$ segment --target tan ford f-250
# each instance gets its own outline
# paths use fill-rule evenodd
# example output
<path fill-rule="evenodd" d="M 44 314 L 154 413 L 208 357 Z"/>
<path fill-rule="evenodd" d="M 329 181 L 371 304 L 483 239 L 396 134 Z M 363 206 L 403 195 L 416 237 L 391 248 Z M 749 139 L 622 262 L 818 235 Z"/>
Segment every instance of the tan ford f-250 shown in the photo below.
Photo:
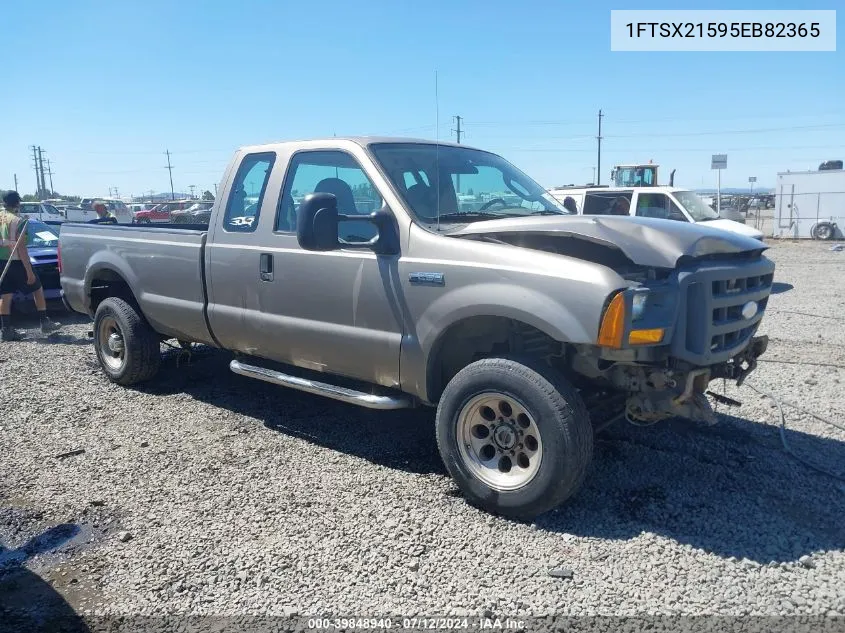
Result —
<path fill-rule="evenodd" d="M 124 386 L 153 378 L 159 366 L 161 340 L 202 343 L 233 352 L 231 368 L 235 373 L 371 408 L 436 407 L 436 436 L 443 461 L 469 501 L 500 514 L 530 518 L 562 503 L 580 488 L 592 457 L 594 429 L 590 413 L 600 404 L 616 403 L 630 421 L 647 424 L 670 417 L 716 421 L 704 391 L 715 377 L 742 381 L 765 350 L 767 337 L 755 337 L 772 285 L 774 269 L 760 241 L 716 229 L 659 219 L 572 215 L 535 182 L 500 156 L 462 145 L 384 138 L 329 139 L 246 147 L 238 150 L 224 175 L 208 225 L 123 226 L 64 224 L 60 235 L 62 284 L 68 306 L 92 317 L 96 354 L 107 377 Z"/>

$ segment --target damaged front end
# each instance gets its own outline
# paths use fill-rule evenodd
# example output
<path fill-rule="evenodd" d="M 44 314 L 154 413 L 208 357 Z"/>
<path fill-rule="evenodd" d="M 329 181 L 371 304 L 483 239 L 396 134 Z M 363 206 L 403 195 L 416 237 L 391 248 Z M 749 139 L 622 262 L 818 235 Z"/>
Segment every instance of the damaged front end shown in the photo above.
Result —
<path fill-rule="evenodd" d="M 668 418 L 677 417 L 713 424 L 717 422 L 716 414 L 707 397 L 709 383 L 715 379 L 722 378 L 734 381 L 739 387 L 748 375 L 756 369 L 758 358 L 767 350 L 768 336 L 753 337 L 747 348 L 727 362 L 709 368 L 668 369 L 650 369 L 630 366 L 616 368 L 627 378 L 620 377 L 630 392 L 626 404 L 625 417 L 633 424 L 647 426 Z M 710 394 L 723 403 L 736 406 L 737 402 L 717 394 Z M 639 377 L 631 383 L 631 375 Z M 638 391 L 631 391 L 631 387 L 639 387 Z"/>
<path fill-rule="evenodd" d="M 757 360 L 767 349 L 768 337 L 755 335 L 767 305 L 774 274 L 774 264 L 764 257 L 699 259 L 661 280 L 650 281 L 618 292 L 610 301 L 601 324 L 597 347 L 579 349 L 570 360 L 572 369 L 582 375 L 612 384 L 614 388 L 627 394 L 625 417 L 634 424 L 649 425 L 668 418 L 677 417 L 713 424 L 717 419 L 707 394 L 726 404 L 738 404 L 729 398 L 708 392 L 709 382 L 719 378 L 735 381 L 739 386 L 757 366 Z"/>

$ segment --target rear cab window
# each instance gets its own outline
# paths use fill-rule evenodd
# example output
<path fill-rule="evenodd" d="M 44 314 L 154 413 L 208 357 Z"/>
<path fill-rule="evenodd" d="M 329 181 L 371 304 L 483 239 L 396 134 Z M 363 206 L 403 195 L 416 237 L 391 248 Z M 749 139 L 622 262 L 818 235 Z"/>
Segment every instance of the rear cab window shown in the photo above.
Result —
<path fill-rule="evenodd" d="M 223 223 L 224 230 L 228 232 L 254 232 L 257 228 L 260 209 L 262 205 L 268 182 L 276 157 L 275 152 L 267 152 L 245 155 L 238 168 L 227 203 Z"/>

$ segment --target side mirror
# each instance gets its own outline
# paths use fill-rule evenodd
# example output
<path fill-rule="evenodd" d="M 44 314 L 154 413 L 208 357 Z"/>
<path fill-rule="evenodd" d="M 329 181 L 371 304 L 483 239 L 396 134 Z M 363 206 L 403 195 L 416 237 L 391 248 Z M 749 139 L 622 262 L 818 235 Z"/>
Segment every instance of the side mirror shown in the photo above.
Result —
<path fill-rule="evenodd" d="M 297 211 L 297 241 L 303 249 L 318 251 L 335 250 L 339 248 L 368 248 L 379 254 L 395 254 L 399 252 L 399 229 L 393 214 L 386 206 L 368 215 L 338 215 L 336 196 L 328 193 L 312 193 L 305 196 Z M 349 242 L 339 239 L 338 230 L 340 221 L 363 222 L 373 224 L 377 229 L 377 234 L 372 240 L 361 242 Z"/>
<path fill-rule="evenodd" d="M 299 207 L 297 214 L 297 237 L 299 245 L 305 250 L 322 251 L 336 250 L 340 245 L 338 238 L 338 220 L 337 199 L 333 194 L 325 193 L 313 193 L 306 195 Z"/>

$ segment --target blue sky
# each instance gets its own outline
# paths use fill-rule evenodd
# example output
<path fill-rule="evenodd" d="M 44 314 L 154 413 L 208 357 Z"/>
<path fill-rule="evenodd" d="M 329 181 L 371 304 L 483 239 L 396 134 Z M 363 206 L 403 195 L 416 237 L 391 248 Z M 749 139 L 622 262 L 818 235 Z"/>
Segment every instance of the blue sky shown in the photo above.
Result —
<path fill-rule="evenodd" d="M 546 186 L 588 182 L 594 177 L 597 111 L 604 111 L 602 161 L 604 183 L 613 163 L 654 160 L 666 173 L 675 167 L 677 184 L 698 188 L 716 185 L 709 158 L 714 153 L 728 153 L 728 170 L 722 173 L 722 186 L 747 186 L 748 176 L 757 176 L 759 186 L 773 186 L 777 171 L 816 168 L 822 160 L 845 157 L 845 58 L 841 49 L 834 53 L 623 53 L 610 51 L 610 9 L 632 6 L 531 0 L 325 1 L 297 2 L 286 0 L 100 2 L 45 0 L 10 4 L 4 8 L 4 74 L 11 91 L 0 103 L 3 129 L 0 157 L 0 188 L 10 188 L 16 172 L 23 194 L 36 188 L 29 145 L 40 145 L 51 160 L 57 192 L 104 196 L 114 186 L 124 195 L 169 190 L 164 149 L 171 150 L 176 190 L 213 189 L 232 150 L 238 145 L 337 134 L 388 134 L 453 139 L 454 115 L 464 116 L 465 143 L 499 152 Z M 744 2 L 744 9 L 802 8 L 796 3 Z M 647 2 L 642 9 L 678 8 L 677 2 Z M 711 2 L 687 8 L 738 8 L 727 2 Z M 436 130 L 435 69 L 438 75 L 440 131 Z M 820 0 L 812 9 L 835 9 L 839 3 Z"/>

